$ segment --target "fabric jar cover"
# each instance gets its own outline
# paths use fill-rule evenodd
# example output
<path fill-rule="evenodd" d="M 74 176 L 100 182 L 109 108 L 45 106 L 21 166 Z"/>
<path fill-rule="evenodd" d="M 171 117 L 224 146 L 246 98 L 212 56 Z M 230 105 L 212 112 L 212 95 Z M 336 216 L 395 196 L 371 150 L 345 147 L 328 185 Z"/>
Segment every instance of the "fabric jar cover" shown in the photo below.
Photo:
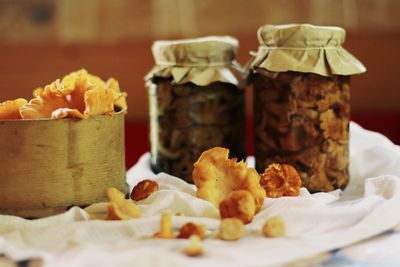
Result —
<path fill-rule="evenodd" d="M 183 84 L 189 82 L 199 86 L 205 86 L 214 82 L 221 82 L 235 85 L 243 89 L 245 85 L 245 73 L 243 68 L 237 63 L 235 59 L 238 47 L 238 41 L 234 38 L 227 36 L 212 36 L 199 38 L 170 41 L 155 41 L 152 47 L 152 51 L 156 64 L 149 73 L 145 77 L 146 82 L 154 77 L 173 78 L 173 82 L 177 84 Z"/>
<path fill-rule="evenodd" d="M 257 33 L 260 46 L 251 65 L 254 70 L 264 69 L 271 72 L 281 72 L 292 71 L 308 73 L 315 73 L 323 76 L 340 75 L 350 75 L 364 73 L 366 69 L 361 62 L 342 47 L 345 39 L 345 29 L 338 27 L 316 26 L 308 24 L 288 24 L 286 25 L 265 25 L 259 28 Z"/>

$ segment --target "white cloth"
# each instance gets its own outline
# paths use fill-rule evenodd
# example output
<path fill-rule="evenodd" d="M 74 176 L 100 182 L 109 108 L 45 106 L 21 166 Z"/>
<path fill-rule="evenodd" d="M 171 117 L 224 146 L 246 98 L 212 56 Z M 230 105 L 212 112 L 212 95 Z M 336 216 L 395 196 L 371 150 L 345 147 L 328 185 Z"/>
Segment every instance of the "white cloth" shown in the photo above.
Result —
<path fill-rule="evenodd" d="M 250 224 L 246 226 L 246 234 L 241 240 L 234 242 L 223 241 L 215 238 L 207 239 L 202 243 L 206 252 L 201 258 L 189 258 L 179 251 L 187 244 L 187 240 L 161 240 L 148 237 L 159 230 L 160 213 L 167 208 L 174 213 L 181 212 L 185 216 L 173 216 L 172 223 L 176 230 L 185 223 L 191 221 L 205 225 L 211 235 L 217 232 L 219 224 L 219 214 L 217 209 L 208 202 L 195 197 L 195 187 L 175 177 L 165 174 L 154 175 L 149 168 L 149 156 L 147 152 L 127 174 L 128 182 L 132 188 L 140 179 L 150 178 L 156 179 L 160 185 L 159 190 L 146 199 L 138 203 L 143 212 L 143 218 L 126 221 L 111 221 L 89 220 L 89 215 L 85 210 L 75 207 L 63 214 L 37 220 L 27 220 L 12 216 L 0 216 L 0 252 L 16 260 L 37 257 L 44 258 L 46 266 L 262 266 L 280 265 L 310 257 L 330 250 L 344 247 L 369 238 L 393 228 L 400 223 L 400 148 L 381 135 L 363 129 L 352 122 L 350 129 L 350 163 L 351 183 L 344 193 L 339 191 L 311 194 L 303 188 L 299 197 L 284 197 L 277 199 L 266 199 L 261 210 Z M 285 238 L 265 238 L 260 235 L 260 229 L 265 220 L 273 215 L 280 215 L 285 219 L 287 230 Z M 104 210 L 104 204 L 96 204 L 88 210 Z M 391 255 L 400 255 L 400 249 L 397 245 L 397 253 Z"/>

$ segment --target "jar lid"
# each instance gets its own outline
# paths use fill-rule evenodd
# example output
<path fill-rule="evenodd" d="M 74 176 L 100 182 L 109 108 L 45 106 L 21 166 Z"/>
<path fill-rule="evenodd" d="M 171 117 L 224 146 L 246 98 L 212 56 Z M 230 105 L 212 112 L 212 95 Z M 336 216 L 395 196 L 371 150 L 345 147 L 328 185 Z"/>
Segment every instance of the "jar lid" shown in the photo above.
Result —
<path fill-rule="evenodd" d="M 222 66 L 233 63 L 231 62 L 235 60 L 238 46 L 238 41 L 234 38 L 227 36 L 212 36 L 208 37 L 170 41 L 155 41 L 152 47 L 152 52 L 157 65 L 166 66 Z"/>
<path fill-rule="evenodd" d="M 339 75 L 351 75 L 365 72 L 366 70 L 362 63 L 342 47 L 345 39 L 345 29 L 338 27 L 316 26 L 308 24 L 290 24 L 286 25 L 265 25 L 259 28 L 257 34 L 260 45 L 252 65 L 254 69 L 260 68 L 273 72 L 279 72 L 292 71 L 316 73 L 324 76 Z"/>
<path fill-rule="evenodd" d="M 245 71 L 235 60 L 238 47 L 238 43 L 237 39 L 227 36 L 212 36 L 192 39 L 186 39 L 171 41 L 155 41 L 152 47 L 152 51 L 156 64 L 145 77 L 146 82 L 155 77 L 172 78 L 175 84 L 182 84 L 190 82 L 200 86 L 205 86 L 215 82 L 221 82 L 235 85 L 240 88 L 244 88 L 246 78 Z"/>

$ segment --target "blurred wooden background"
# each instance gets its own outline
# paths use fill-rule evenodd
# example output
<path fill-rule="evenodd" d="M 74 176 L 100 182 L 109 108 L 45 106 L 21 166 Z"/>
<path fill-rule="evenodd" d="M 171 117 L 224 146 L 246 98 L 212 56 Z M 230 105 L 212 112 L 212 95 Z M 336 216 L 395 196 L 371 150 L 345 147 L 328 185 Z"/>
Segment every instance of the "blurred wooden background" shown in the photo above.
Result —
<path fill-rule="evenodd" d="M 240 63 L 245 64 L 249 58 L 249 51 L 257 49 L 256 29 L 263 24 L 300 23 L 310 23 L 320 25 L 336 25 L 344 27 L 347 31 L 347 39 L 344 46 L 364 63 L 368 70 L 366 74 L 355 76 L 352 85 L 352 110 L 355 115 L 372 116 L 380 127 L 387 122 L 378 121 L 388 117 L 373 117 L 377 114 L 390 114 L 390 118 L 388 127 L 397 127 L 400 136 L 400 93 L 398 65 L 400 61 L 400 1 L 394 0 L 283 0 L 279 1 L 267 0 L 129 0 L 0 0 L 0 101 L 18 97 L 29 97 L 33 88 L 43 85 L 71 71 L 84 67 L 90 72 L 105 78 L 112 76 L 118 79 L 124 90 L 128 92 L 128 102 L 129 106 L 128 121 L 145 121 L 147 117 L 147 93 L 143 85 L 143 77 L 153 64 L 150 48 L 153 40 L 194 37 L 208 35 L 231 35 L 237 37 L 241 43 L 238 58 Z"/>

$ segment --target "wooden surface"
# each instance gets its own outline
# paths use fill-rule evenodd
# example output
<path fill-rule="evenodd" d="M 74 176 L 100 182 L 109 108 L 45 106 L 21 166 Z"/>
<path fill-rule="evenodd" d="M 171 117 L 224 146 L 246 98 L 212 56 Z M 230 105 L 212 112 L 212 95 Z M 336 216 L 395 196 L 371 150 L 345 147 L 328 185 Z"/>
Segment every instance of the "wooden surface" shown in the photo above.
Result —
<path fill-rule="evenodd" d="M 20 97 L 30 98 L 32 89 L 38 86 L 47 84 L 56 78 L 61 77 L 69 72 L 83 67 L 92 73 L 100 75 L 104 79 L 112 76 L 120 80 L 121 88 L 128 92 L 128 120 L 138 120 L 147 118 L 147 93 L 144 87 L 143 77 L 153 65 L 153 60 L 150 50 L 153 39 L 140 39 L 116 44 L 96 44 L 62 45 L 58 44 L 0 45 L 0 101 Z M 367 73 L 355 76 L 351 84 L 352 90 L 351 104 L 353 112 L 400 111 L 400 90 L 397 65 L 400 60 L 400 53 L 396 52 L 400 46 L 400 34 L 387 34 L 349 33 L 346 41 L 345 47 L 363 62 L 367 68 Z M 254 34 L 237 36 L 241 44 L 238 57 L 240 63 L 244 64 L 250 59 L 249 50 L 256 50 L 258 45 Z M 248 90 L 247 99 L 248 115 L 251 115 L 251 92 Z"/>
<path fill-rule="evenodd" d="M 137 0 L 57 0 L 22 0 L 20 1 L 0 1 L 0 101 L 21 96 L 29 98 L 31 90 L 40 85 L 44 85 L 69 72 L 83 67 L 105 78 L 114 75 L 129 94 L 128 101 L 130 108 L 128 120 L 141 120 L 147 117 L 147 94 L 143 86 L 143 77 L 154 63 L 149 49 L 153 41 L 158 39 L 187 38 L 209 35 L 231 35 L 237 37 L 241 45 L 238 58 L 240 63 L 245 64 L 249 59 L 249 51 L 257 49 L 256 31 L 262 24 L 308 23 L 319 25 L 332 25 L 344 27 L 347 32 L 347 39 L 344 46 L 364 63 L 368 69 L 368 73 L 354 77 L 352 89 L 352 107 L 354 112 L 400 112 L 400 97 L 397 72 L 400 55 L 397 51 L 400 46 L 400 21 L 398 17 L 400 10 L 400 0 L 376 0 L 372 1 L 356 0 L 337 1 L 327 0 L 248 0 L 244 2 L 240 0 L 151 0 L 147 1 Z M 251 93 L 249 90 L 247 104 L 249 115 L 251 115 Z"/>
<path fill-rule="evenodd" d="M 112 43 L 141 38 L 191 37 L 205 35 L 226 34 L 235 35 L 255 33 L 256 29 L 263 24 L 310 23 L 317 25 L 332 25 L 341 26 L 352 32 L 380 33 L 381 32 L 398 33 L 400 29 L 400 21 L 398 17 L 400 10 L 400 0 L 300 0 L 217 0 L 111 0 L 17 0 L 2 0 L 0 4 L 0 42 L 11 43 L 37 43 L 41 42 L 74 43 Z"/>
<path fill-rule="evenodd" d="M 125 178 L 124 131 L 124 116 L 122 112 L 114 116 L 96 116 L 83 120 L 68 119 L 58 120 L 24 120 L 0 121 L 0 168 L 1 172 L 0 187 L 0 214 L 12 214 L 27 217 L 41 217 L 64 211 L 70 206 L 75 205 L 82 206 L 106 200 L 106 189 L 111 186 L 115 187 L 122 191 L 126 191 Z"/>

